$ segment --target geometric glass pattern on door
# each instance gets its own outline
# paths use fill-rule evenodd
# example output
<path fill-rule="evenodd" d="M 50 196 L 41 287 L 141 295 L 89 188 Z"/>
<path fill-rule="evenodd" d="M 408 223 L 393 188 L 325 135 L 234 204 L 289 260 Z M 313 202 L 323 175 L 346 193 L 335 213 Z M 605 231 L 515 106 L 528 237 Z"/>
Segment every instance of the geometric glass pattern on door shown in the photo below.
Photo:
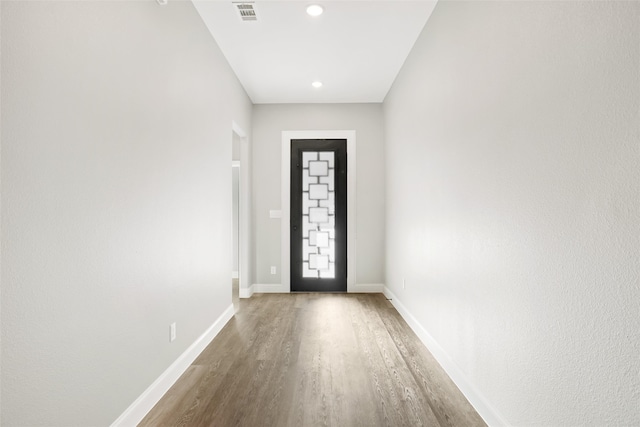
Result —
<path fill-rule="evenodd" d="M 303 278 L 335 278 L 335 152 L 310 152 L 306 151 L 302 153 L 303 164 L 302 175 L 302 232 Z"/>

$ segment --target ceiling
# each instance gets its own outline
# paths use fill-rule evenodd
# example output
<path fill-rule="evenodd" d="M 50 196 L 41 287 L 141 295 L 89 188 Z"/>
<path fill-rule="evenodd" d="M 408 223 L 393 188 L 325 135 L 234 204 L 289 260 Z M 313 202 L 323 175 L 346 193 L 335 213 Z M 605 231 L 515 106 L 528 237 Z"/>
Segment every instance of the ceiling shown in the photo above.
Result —
<path fill-rule="evenodd" d="M 307 5 L 314 4 L 313 0 L 256 1 L 254 5 L 257 21 L 242 21 L 237 8 L 231 1 L 217 0 L 192 0 L 195 6 L 254 104 L 275 103 L 373 103 L 382 102 L 436 4 L 436 0 L 351 1 L 333 0 L 314 2 L 324 7 L 324 13 L 316 18 L 306 14 Z M 324 85 L 320 88 L 311 87 L 313 81 L 321 81 Z"/>

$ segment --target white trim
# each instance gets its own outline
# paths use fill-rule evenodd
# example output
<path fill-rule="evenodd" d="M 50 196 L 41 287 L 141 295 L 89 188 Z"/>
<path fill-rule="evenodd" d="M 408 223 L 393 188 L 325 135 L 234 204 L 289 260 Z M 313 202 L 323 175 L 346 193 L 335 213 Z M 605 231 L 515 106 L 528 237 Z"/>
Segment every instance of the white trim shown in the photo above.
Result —
<path fill-rule="evenodd" d="M 358 293 L 383 293 L 384 291 L 385 285 L 383 284 L 355 284 L 349 292 Z"/>
<path fill-rule="evenodd" d="M 252 286 L 254 293 L 289 293 L 290 289 L 281 284 L 253 284 Z"/>
<path fill-rule="evenodd" d="M 281 227 L 281 269 L 282 287 L 290 293 L 290 156 L 292 139 L 347 139 L 347 273 L 347 292 L 354 292 L 356 281 L 356 132 L 352 130 L 324 131 L 282 131 L 281 194 L 281 208 L 282 212 Z"/>
<path fill-rule="evenodd" d="M 239 298 L 251 298 L 254 293 L 254 285 L 252 285 L 248 288 L 245 288 L 239 289 Z"/>
<path fill-rule="evenodd" d="M 246 132 L 234 121 L 232 121 L 232 130 L 241 138 L 246 138 L 247 136 Z"/>
<path fill-rule="evenodd" d="M 121 426 L 136 426 L 148 413 L 187 369 L 198 356 L 222 329 L 233 316 L 235 311 L 231 304 L 197 340 L 193 343 L 151 384 L 111 425 L 112 427 Z"/>
<path fill-rule="evenodd" d="M 440 345 L 397 298 L 390 289 L 385 287 L 384 292 L 385 296 L 390 300 L 393 305 L 431 353 L 444 370 L 486 423 L 490 426 L 508 426 L 510 425 L 500 413 L 494 408 L 490 404 L 467 378 L 463 372 Z"/>
<path fill-rule="evenodd" d="M 232 279 L 239 279 L 239 272 L 237 271 L 232 271 Z"/>

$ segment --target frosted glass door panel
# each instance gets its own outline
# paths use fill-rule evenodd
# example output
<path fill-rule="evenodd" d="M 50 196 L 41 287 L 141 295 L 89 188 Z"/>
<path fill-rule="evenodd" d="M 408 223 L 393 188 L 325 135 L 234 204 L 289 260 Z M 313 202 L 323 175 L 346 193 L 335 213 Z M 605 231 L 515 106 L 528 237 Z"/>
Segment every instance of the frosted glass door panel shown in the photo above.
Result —
<path fill-rule="evenodd" d="M 303 240 L 302 244 L 303 278 L 324 278 L 331 279 L 335 278 L 335 178 L 335 152 L 303 152 L 302 191 L 302 208 Z"/>

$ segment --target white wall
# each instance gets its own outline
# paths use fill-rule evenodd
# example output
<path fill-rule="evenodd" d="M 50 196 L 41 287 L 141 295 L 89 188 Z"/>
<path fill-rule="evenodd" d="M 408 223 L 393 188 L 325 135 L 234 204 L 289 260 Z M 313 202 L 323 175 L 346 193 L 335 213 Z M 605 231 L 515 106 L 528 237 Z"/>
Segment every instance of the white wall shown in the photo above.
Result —
<path fill-rule="evenodd" d="M 443 350 L 452 366 L 460 369 L 468 382 L 463 388 L 477 392 L 471 403 L 486 399 L 493 410 L 483 414 L 516 425 L 640 425 L 640 264 L 640 146 L 640 3 L 630 2 L 462 2 L 439 2 L 384 103 L 386 141 L 387 215 L 386 284 L 399 301 Z"/>
<path fill-rule="evenodd" d="M 165 8 L 152 0 L 128 2 L 2 2 L 2 419 L 2 426 L 81 426 L 110 424 L 195 340 L 231 305 L 231 154 L 232 119 L 249 132 L 252 105 L 190 2 L 170 2 Z M 169 344 L 169 323 L 177 322 L 177 340 Z"/>
<path fill-rule="evenodd" d="M 384 152 L 381 104 L 266 104 L 254 106 L 252 150 L 253 166 L 253 216 L 255 247 L 254 253 L 256 284 L 279 284 L 281 279 L 280 272 L 280 220 L 269 218 L 269 210 L 279 210 L 281 201 L 281 169 L 282 131 L 319 130 L 356 130 L 357 180 L 356 222 L 357 228 L 356 284 L 382 284 L 384 276 Z M 277 266 L 277 275 L 270 275 L 270 266 Z"/>

